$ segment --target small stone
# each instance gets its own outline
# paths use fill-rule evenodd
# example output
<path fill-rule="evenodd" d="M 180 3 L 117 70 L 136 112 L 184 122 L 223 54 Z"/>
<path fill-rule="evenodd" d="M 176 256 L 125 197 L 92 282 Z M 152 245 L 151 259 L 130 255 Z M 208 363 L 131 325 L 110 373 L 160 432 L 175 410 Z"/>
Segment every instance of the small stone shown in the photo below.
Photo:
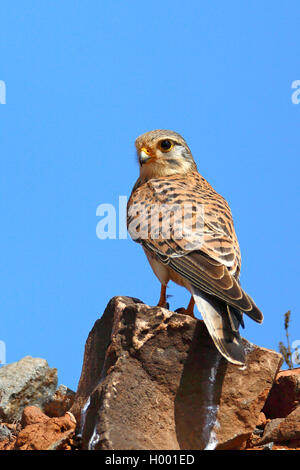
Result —
<path fill-rule="evenodd" d="M 4 425 L 0 425 L 0 441 L 3 441 L 10 438 L 12 436 L 12 432 L 11 431 L 8 427 Z"/>
<path fill-rule="evenodd" d="M 52 417 L 58 417 L 62 416 L 70 409 L 74 402 L 75 392 L 70 389 L 64 385 L 60 385 L 53 396 L 49 398 L 49 400 L 43 405 L 43 410 L 47 416 Z"/>
<path fill-rule="evenodd" d="M 264 429 L 256 428 L 255 429 L 253 432 L 253 434 L 257 436 L 258 434 L 258 436 L 262 436 L 264 431 L 262 430 Z"/>
<path fill-rule="evenodd" d="M 266 418 L 265 414 L 262 412 L 260 412 L 259 415 L 258 419 L 257 426 L 258 427 L 262 428 L 265 427 L 267 421 Z"/>
<path fill-rule="evenodd" d="M 264 445 L 262 450 L 272 450 L 274 443 L 272 442 L 269 443 Z"/>
<path fill-rule="evenodd" d="M 263 436 L 260 442 L 260 444 L 271 442 L 277 443 L 290 441 L 291 440 L 296 440 L 300 439 L 300 407 L 298 407 L 285 418 L 279 418 L 271 420 L 266 426 Z"/>

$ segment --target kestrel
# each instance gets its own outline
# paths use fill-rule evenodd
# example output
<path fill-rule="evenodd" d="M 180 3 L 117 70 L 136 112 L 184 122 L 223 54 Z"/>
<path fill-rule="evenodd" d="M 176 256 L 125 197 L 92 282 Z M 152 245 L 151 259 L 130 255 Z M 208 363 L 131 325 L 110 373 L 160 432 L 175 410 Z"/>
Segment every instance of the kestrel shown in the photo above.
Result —
<path fill-rule="evenodd" d="M 140 175 L 133 188 L 127 207 L 127 226 L 131 237 L 142 246 L 150 264 L 161 285 L 160 299 L 157 306 L 167 306 L 166 287 L 170 280 L 186 288 L 191 294 L 191 299 L 187 308 L 178 311 L 192 316 L 195 302 L 218 351 L 231 363 L 241 365 L 245 364 L 245 352 L 239 332 L 240 325 L 244 327 L 243 312 L 260 324 L 264 317 L 252 299 L 241 287 L 239 279 L 241 264 L 240 250 L 233 223 L 231 211 L 228 204 L 199 173 L 191 152 L 183 137 L 173 131 L 165 130 L 155 130 L 146 133 L 137 138 L 135 143 L 140 167 Z"/>

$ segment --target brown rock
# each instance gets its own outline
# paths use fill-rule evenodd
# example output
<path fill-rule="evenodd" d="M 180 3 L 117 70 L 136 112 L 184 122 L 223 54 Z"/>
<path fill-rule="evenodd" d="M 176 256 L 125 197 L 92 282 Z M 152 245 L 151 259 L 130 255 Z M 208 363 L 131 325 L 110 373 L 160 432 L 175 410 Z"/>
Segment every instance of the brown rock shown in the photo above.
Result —
<path fill-rule="evenodd" d="M 274 435 L 274 431 L 284 419 L 285 418 L 275 418 L 277 419 L 269 420 L 267 423 L 265 427 L 263 436 L 262 438 L 258 440 L 257 445 L 261 445 L 270 442 L 274 442 L 272 435 L 273 436 Z"/>
<path fill-rule="evenodd" d="M 21 420 L 21 427 L 23 428 L 27 426 L 28 425 L 40 423 L 46 423 L 49 419 L 49 417 L 45 415 L 39 407 L 33 406 L 28 406 L 24 408 Z"/>
<path fill-rule="evenodd" d="M 265 414 L 262 411 L 259 415 L 257 424 L 255 425 L 258 427 L 265 427 L 265 426 L 267 422 Z"/>
<path fill-rule="evenodd" d="M 294 440 L 290 440 L 288 446 L 291 449 L 295 449 L 299 450 L 300 448 L 300 439 L 296 439 Z"/>
<path fill-rule="evenodd" d="M 273 419 L 276 418 L 284 418 L 290 414 L 299 405 L 300 399 L 300 368 L 290 370 L 280 371 L 277 376 L 266 402 L 263 410 L 267 418 Z"/>
<path fill-rule="evenodd" d="M 60 448 L 65 443 L 74 435 L 76 424 L 76 420 L 70 413 L 66 413 L 63 417 L 49 418 L 45 419 L 33 424 L 29 424 L 19 432 L 13 449 L 24 450 L 52 450 Z"/>
<path fill-rule="evenodd" d="M 299 407 L 291 413 L 285 418 L 279 418 L 271 420 L 266 426 L 265 429 L 264 434 L 259 444 L 264 444 L 270 442 L 278 443 L 282 442 L 286 442 L 292 440 L 296 440 L 300 439 L 300 407 Z"/>
<path fill-rule="evenodd" d="M 62 416 L 70 409 L 74 402 L 75 392 L 63 385 L 60 385 L 53 396 L 44 404 L 43 409 L 44 413 L 51 417 L 58 417 Z"/>
<path fill-rule="evenodd" d="M 117 311 L 119 303 L 114 302 L 113 298 L 108 305 L 102 317 L 96 321 L 86 341 L 84 358 L 81 375 L 76 394 L 74 403 L 70 410 L 74 415 L 78 423 L 80 422 L 80 417 L 81 411 L 91 393 L 100 380 L 101 376 L 107 348 L 110 344 L 113 326 L 114 316 L 118 317 L 118 311 Z M 118 297 L 121 299 L 130 304 L 141 303 L 138 299 L 134 299 L 125 297 Z M 122 301 L 119 308 L 123 308 Z M 121 316 L 122 311 L 120 311 Z"/>
<path fill-rule="evenodd" d="M 259 420 L 259 415 L 282 361 L 278 353 L 245 342 L 247 361 L 245 369 L 230 364 L 220 356 L 212 342 L 203 322 L 162 308 L 146 306 L 136 299 L 125 297 L 116 297 L 110 301 L 101 319 L 97 320 L 87 340 L 81 377 L 72 411 L 81 421 L 83 448 L 98 449 L 201 449 L 205 448 L 234 449 L 243 447 Z"/>
<path fill-rule="evenodd" d="M 16 437 L 14 436 L 10 437 L 12 438 L 8 438 L 2 441 L 0 441 L 0 451 L 3 450 L 14 450 L 15 443 L 16 441 Z"/>

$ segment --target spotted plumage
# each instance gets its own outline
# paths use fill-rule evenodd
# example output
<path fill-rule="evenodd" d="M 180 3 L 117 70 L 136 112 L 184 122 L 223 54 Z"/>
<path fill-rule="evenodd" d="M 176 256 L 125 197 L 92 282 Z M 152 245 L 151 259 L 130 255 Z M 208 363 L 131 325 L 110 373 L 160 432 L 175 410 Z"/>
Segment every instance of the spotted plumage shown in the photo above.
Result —
<path fill-rule="evenodd" d="M 199 174 L 190 150 L 184 139 L 175 132 L 163 130 L 155 130 L 142 135 L 135 142 L 140 165 L 140 175 L 133 189 L 129 200 L 127 221 L 129 233 L 135 241 L 141 244 L 154 272 L 162 284 L 159 305 L 166 305 L 166 286 L 170 280 L 188 289 L 192 296 L 188 308 L 182 312 L 193 316 L 194 301 L 200 311 L 210 334 L 218 350 L 232 363 L 243 364 L 245 359 L 243 347 L 239 333 L 239 327 L 243 322 L 242 311 L 259 323 L 264 318 L 250 296 L 241 288 L 239 280 L 241 261 L 240 251 L 229 206 L 225 199 L 215 191 L 209 183 Z"/>

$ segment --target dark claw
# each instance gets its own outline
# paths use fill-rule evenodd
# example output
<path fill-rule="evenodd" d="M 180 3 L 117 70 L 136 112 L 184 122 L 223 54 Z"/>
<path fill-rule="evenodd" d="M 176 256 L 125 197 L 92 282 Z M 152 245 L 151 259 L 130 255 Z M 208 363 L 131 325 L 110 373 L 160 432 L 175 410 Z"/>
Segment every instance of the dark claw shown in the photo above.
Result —
<path fill-rule="evenodd" d="M 178 308 L 174 311 L 177 313 L 180 313 L 185 314 L 186 310 L 185 308 L 181 307 L 182 308 Z"/>

